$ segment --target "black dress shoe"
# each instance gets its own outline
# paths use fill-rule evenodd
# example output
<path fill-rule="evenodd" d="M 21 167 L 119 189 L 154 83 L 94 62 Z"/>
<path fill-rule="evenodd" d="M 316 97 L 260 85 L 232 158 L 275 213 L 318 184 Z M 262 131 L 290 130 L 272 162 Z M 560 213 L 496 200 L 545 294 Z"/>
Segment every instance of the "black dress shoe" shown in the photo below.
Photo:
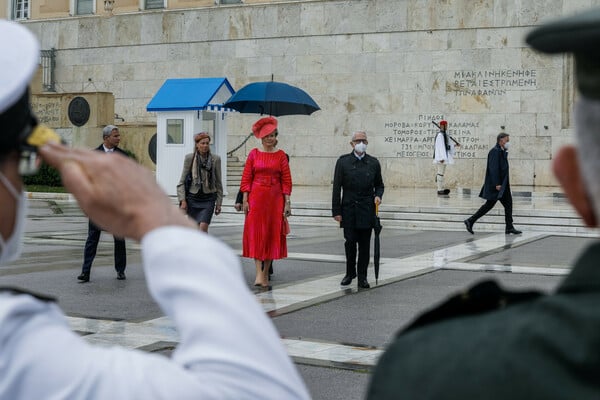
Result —
<path fill-rule="evenodd" d="M 472 234 L 474 234 L 472 227 L 473 227 L 473 223 L 468 219 L 464 220 L 464 223 L 468 232 Z"/>
<path fill-rule="evenodd" d="M 341 283 L 342 286 L 345 286 L 350 285 L 352 281 L 355 277 L 354 275 L 354 277 L 346 275 L 342 280 Z"/>
<path fill-rule="evenodd" d="M 359 278 L 358 281 L 358 286 L 359 288 L 363 288 L 365 289 L 370 288 L 370 286 L 368 282 L 365 278 Z"/>
<path fill-rule="evenodd" d="M 505 230 L 505 234 L 513 234 L 517 235 L 522 233 L 523 232 L 516 229 L 513 227 L 510 228 Z"/>
<path fill-rule="evenodd" d="M 118 272 L 117 275 L 117 279 L 120 280 L 125 280 L 126 278 L 125 274 L 123 273 L 125 272 Z"/>
<path fill-rule="evenodd" d="M 76 278 L 82 283 L 89 282 L 90 278 L 90 277 L 89 273 L 82 273 Z"/>
<path fill-rule="evenodd" d="M 443 189 L 445 190 L 437 191 L 438 196 L 439 195 L 447 195 L 451 192 L 450 191 L 449 189 Z"/>

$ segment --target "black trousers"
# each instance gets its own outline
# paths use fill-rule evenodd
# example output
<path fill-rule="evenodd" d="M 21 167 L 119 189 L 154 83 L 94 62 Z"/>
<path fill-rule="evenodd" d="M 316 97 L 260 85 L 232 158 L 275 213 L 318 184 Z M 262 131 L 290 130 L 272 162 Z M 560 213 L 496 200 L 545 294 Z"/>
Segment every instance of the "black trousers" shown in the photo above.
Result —
<path fill-rule="evenodd" d="M 368 266 L 370 257 L 370 241 L 372 229 L 357 229 L 344 227 L 345 248 L 346 262 L 346 276 L 356 277 L 358 268 L 358 277 L 366 279 Z M 357 260 L 357 246 L 358 248 L 358 263 Z"/>
<path fill-rule="evenodd" d="M 90 274 L 92 263 L 95 257 L 99 240 L 100 239 L 101 229 L 90 221 L 89 220 L 88 229 L 88 235 L 84 250 L 84 259 L 82 267 L 82 273 Z M 124 272 L 126 267 L 126 255 L 125 240 L 122 238 L 114 237 L 114 258 L 115 268 L 117 272 Z"/>
<path fill-rule="evenodd" d="M 506 229 L 513 228 L 512 205 L 512 197 L 511 192 L 508 187 L 504 192 L 503 196 L 499 200 L 503 206 L 505 211 L 505 219 Z M 498 200 L 487 200 L 474 215 L 469 218 L 470 223 L 475 223 L 478 219 L 482 217 L 494 207 Z"/>

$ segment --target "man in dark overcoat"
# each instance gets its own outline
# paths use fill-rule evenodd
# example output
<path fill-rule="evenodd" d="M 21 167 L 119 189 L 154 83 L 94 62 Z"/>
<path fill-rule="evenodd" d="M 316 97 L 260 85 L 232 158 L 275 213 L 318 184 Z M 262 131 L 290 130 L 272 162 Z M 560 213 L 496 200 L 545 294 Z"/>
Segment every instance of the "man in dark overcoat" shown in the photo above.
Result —
<path fill-rule="evenodd" d="M 501 289 L 491 281 L 484 282 L 451 298 L 444 304 L 420 316 L 397 336 L 381 357 L 373 373 L 367 396 L 368 400 L 403 399 L 484 399 L 488 400 L 575 399 L 596 399 L 600 398 L 600 256 L 600 243 L 596 242 L 582 252 L 568 275 L 553 293 L 511 292 Z M 527 42 L 535 48 L 548 53 L 574 52 L 576 76 L 579 91 L 574 109 L 575 131 L 575 145 L 564 146 L 553 154 L 552 168 L 567 197 L 587 226 L 597 228 L 600 223 L 600 101 L 600 58 L 595 50 L 600 44 L 600 7 L 538 27 L 528 34 Z M 536 56 L 542 62 L 543 56 Z"/>
<path fill-rule="evenodd" d="M 349 285 L 356 276 L 358 271 L 358 288 L 369 288 L 370 286 L 367 280 L 367 272 L 370 256 L 370 240 L 375 221 L 375 207 L 380 205 L 384 190 L 380 164 L 378 160 L 366 153 L 368 141 L 365 131 L 358 131 L 353 134 L 351 143 L 353 149 L 351 153 L 341 156 L 337 161 L 334 174 L 332 201 L 332 216 L 340 225 L 344 232 L 346 263 L 346 273 L 340 285 Z M 358 247 L 358 262 L 357 259 L 357 245 Z"/>
<path fill-rule="evenodd" d="M 505 234 L 522 234 L 513 226 L 512 207 L 512 198 L 509 179 L 509 165 L 508 160 L 509 134 L 502 132 L 497 137 L 497 143 L 488 153 L 486 172 L 484 184 L 480 192 L 479 196 L 487 200 L 474 215 L 464 221 L 467 231 L 473 234 L 473 226 L 476 221 L 490 211 L 499 199 L 505 210 Z"/>

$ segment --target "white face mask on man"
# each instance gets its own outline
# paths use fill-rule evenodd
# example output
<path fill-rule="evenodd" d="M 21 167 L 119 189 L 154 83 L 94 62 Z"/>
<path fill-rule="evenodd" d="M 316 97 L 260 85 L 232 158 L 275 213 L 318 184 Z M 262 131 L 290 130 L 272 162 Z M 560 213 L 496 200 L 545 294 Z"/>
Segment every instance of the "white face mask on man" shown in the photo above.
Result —
<path fill-rule="evenodd" d="M 19 193 L 7 178 L 0 171 L 0 180 L 15 199 L 17 203 L 16 206 L 15 221 L 13 231 L 9 238 L 5 239 L 0 235 L 0 265 L 3 265 L 18 258 L 21 252 L 22 246 L 22 241 L 27 211 L 27 203 L 23 192 Z"/>
<path fill-rule="evenodd" d="M 508 150 L 510 146 L 510 142 L 506 142 L 503 147 L 504 147 L 504 150 Z"/>
<path fill-rule="evenodd" d="M 363 142 L 359 142 L 354 145 L 354 150 L 358 153 L 365 153 L 367 149 L 367 144 Z"/>

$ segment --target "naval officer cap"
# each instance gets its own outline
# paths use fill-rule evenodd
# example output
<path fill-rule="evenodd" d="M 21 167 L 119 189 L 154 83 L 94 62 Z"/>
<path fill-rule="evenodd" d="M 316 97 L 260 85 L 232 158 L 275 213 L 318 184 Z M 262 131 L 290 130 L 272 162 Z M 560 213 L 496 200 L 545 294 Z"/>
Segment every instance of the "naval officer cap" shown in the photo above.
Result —
<path fill-rule="evenodd" d="M 29 104 L 29 84 L 38 67 L 40 54 L 38 41 L 30 31 L 20 24 L 0 19 L 0 157 L 18 148 L 21 141 L 27 137 L 36 123 Z"/>
<path fill-rule="evenodd" d="M 598 49 L 600 42 L 600 7 L 579 14 L 555 20 L 534 29 L 526 36 L 526 42 L 533 48 L 539 51 L 550 54 L 565 53 L 574 53 L 575 59 L 577 85 L 582 95 L 588 98 L 600 100 L 600 53 Z"/>

